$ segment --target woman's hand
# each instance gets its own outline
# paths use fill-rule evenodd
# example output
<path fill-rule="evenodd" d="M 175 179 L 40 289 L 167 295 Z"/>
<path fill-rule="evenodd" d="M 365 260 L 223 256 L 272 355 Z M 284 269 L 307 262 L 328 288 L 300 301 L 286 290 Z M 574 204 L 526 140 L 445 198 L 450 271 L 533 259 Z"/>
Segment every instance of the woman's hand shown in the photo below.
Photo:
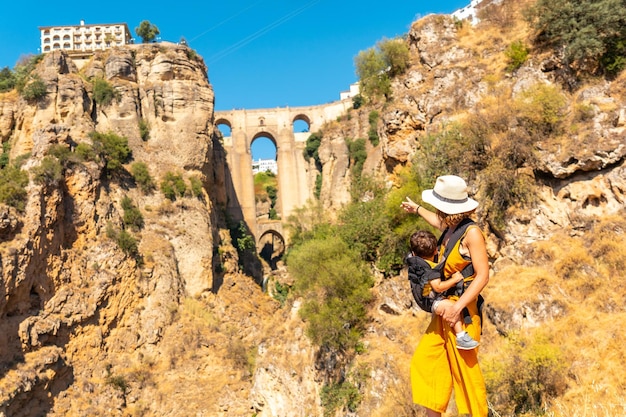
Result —
<path fill-rule="evenodd" d="M 413 201 L 407 196 L 405 202 L 404 200 L 401 204 L 401 208 L 405 210 L 406 212 L 411 213 L 416 213 L 419 206 L 418 204 Z"/>
<path fill-rule="evenodd" d="M 455 303 L 446 307 L 443 311 L 441 315 L 444 321 L 445 321 L 452 327 L 455 323 L 461 319 L 461 315 L 460 314 L 462 309 L 457 308 L 458 303 L 456 301 Z"/>

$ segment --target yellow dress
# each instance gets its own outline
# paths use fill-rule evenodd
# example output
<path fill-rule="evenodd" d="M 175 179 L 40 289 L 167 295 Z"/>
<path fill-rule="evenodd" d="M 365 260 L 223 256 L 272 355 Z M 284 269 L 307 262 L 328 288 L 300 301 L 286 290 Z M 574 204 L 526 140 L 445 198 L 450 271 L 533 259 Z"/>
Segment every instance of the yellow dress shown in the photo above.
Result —
<path fill-rule="evenodd" d="M 487 417 L 488 411 L 485 382 L 478 363 L 477 354 L 477 349 L 467 350 L 457 350 L 456 345 L 456 336 L 453 330 L 440 316 L 433 314 L 432 319 L 413 356 L 411 363 L 411 379 L 413 402 L 443 414 L 446 410 L 453 390 L 454 389 L 457 408 L 460 414 L 470 414 L 474 417 Z M 450 276 L 452 272 L 462 270 L 464 266 L 471 262 L 467 257 L 463 257 L 459 251 L 460 239 L 447 258 L 444 270 L 445 276 Z M 475 340 L 480 341 L 481 323 L 476 299 L 467 305 L 473 323 L 465 325 L 465 329 Z M 466 279 L 472 280 L 473 276 Z"/>

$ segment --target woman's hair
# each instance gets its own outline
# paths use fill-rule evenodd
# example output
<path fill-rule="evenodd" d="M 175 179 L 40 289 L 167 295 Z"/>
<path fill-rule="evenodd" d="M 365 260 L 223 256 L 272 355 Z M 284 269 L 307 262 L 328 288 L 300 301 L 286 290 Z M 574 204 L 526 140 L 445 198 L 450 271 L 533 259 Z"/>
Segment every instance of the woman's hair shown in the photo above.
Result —
<path fill-rule="evenodd" d="M 449 227 L 453 226 L 457 224 L 464 219 L 470 217 L 475 211 L 475 209 L 468 212 L 461 213 L 455 214 L 448 214 L 444 213 L 437 209 L 437 216 L 441 222 L 444 226 Z"/>

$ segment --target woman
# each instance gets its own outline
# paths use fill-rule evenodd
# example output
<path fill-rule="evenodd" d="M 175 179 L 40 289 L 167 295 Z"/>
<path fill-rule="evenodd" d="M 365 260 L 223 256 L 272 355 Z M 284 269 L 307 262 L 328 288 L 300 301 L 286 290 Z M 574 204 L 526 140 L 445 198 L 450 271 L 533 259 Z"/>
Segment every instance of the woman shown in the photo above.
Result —
<path fill-rule="evenodd" d="M 482 322 L 478 310 L 478 296 L 489 280 L 489 265 L 484 236 L 478 226 L 471 225 L 446 260 L 444 270 L 447 276 L 471 261 L 475 274 L 467 279 L 471 283 L 460 297 L 451 297 L 456 302 L 445 309 L 442 316 L 433 315 L 430 323 L 415 352 L 411 364 L 411 377 L 413 402 L 427 408 L 428 417 L 440 417 L 446 410 L 454 387 L 457 407 L 460 414 L 470 414 L 474 417 L 487 417 L 488 411 L 484 379 L 477 360 L 477 349 L 469 350 L 458 350 L 455 346 L 455 333 L 449 326 L 460 319 L 461 311 L 467 306 L 473 323 L 466 325 L 466 330 L 476 341 L 480 340 Z M 441 253 L 454 229 L 461 221 L 473 214 L 478 205 L 476 201 L 468 197 L 467 186 L 462 178 L 451 175 L 437 177 L 434 189 L 422 191 L 422 200 L 435 208 L 438 212 L 432 212 L 408 198 L 400 205 L 405 211 L 418 214 L 434 227 L 442 231 L 446 231 L 442 244 Z"/>

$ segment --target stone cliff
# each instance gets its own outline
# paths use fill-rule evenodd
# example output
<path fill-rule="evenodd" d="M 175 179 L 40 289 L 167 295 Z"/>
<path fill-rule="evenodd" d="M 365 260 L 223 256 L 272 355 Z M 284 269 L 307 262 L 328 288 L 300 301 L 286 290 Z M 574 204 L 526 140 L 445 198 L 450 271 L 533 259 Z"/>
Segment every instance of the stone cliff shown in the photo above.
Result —
<path fill-rule="evenodd" d="M 12 416 L 71 415 L 204 415 L 247 414 L 252 404 L 247 395 L 238 401 L 236 391 L 251 388 L 248 367 L 249 344 L 263 340 L 263 317 L 272 316 L 276 303 L 263 297 L 252 277 L 240 275 L 237 254 L 229 240 L 223 210 L 227 198 L 225 157 L 217 142 L 213 144 L 213 93 L 203 61 L 186 47 L 166 44 L 130 46 L 96 54 L 80 71 L 62 51 L 45 55 L 35 70 L 46 86 L 46 96 L 30 103 L 11 93 L 0 96 L 0 136 L 10 149 L 11 161 L 24 154 L 22 170 L 37 168 L 53 146 L 74 150 L 83 143 L 92 144 L 91 132 L 112 133 L 127 138 L 132 157 L 123 173 L 112 177 L 100 160 L 65 164 L 62 179 L 43 183 L 29 182 L 23 213 L 3 205 L 1 260 L 2 282 L 0 358 L 0 415 Z M 143 162 L 157 185 L 169 174 L 201 180 L 202 195 L 180 196 L 173 203 L 159 192 L 143 193 L 128 172 L 133 162 Z M 143 228 L 135 234 L 140 257 L 130 256 L 111 238 L 109 231 L 123 229 L 124 211 L 121 201 L 129 197 L 144 216 Z M 93 81 L 101 78 L 116 89 L 111 104 L 98 102 Z M 197 307 L 198 301 L 210 302 L 213 308 Z M 276 348 L 268 341 L 265 348 L 272 353 Z M 263 386 L 256 402 L 263 403 Z"/>

